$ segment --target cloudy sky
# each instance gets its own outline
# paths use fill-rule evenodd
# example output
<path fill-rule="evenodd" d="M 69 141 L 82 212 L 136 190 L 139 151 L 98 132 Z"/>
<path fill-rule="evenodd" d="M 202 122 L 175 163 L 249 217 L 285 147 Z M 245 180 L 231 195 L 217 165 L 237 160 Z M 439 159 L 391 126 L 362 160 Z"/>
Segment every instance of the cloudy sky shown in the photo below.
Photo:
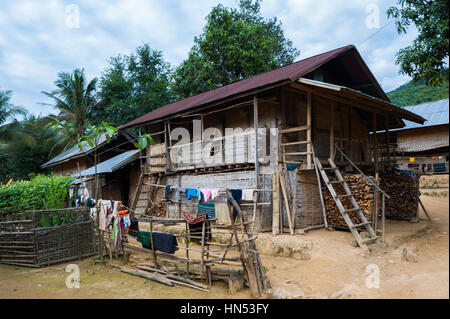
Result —
<path fill-rule="evenodd" d="M 162 50 L 167 60 L 174 66 L 178 65 L 186 56 L 193 43 L 193 38 L 202 32 L 206 16 L 212 7 L 220 3 L 228 7 L 235 7 L 238 0 L 163 0 L 83 1 L 43 0 L 37 1 L 15 0 L 4 0 L 0 9 L 0 90 L 13 90 L 12 104 L 23 106 L 35 114 L 48 114 L 54 110 L 39 103 L 51 102 L 42 95 L 41 91 L 52 91 L 58 71 L 71 71 L 75 68 L 84 68 L 88 78 L 99 77 L 109 58 L 121 54 L 130 54 L 139 44 L 148 43 L 155 49 Z M 277 17 L 283 24 L 285 34 L 301 52 L 297 60 L 350 44 L 355 44 L 386 93 L 406 82 L 410 79 L 397 73 L 399 69 L 395 62 L 395 53 L 401 48 L 410 44 L 416 35 L 416 30 L 412 27 L 406 35 L 398 35 L 392 22 L 387 19 L 386 10 L 397 1 L 390 0 L 263 0 L 262 13 L 266 18 Z"/>

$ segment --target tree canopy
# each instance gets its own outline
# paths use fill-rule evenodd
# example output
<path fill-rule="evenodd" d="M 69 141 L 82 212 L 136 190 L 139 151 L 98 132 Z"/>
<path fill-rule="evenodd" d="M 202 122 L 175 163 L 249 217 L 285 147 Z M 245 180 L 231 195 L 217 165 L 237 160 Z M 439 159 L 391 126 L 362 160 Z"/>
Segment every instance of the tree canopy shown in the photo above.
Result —
<path fill-rule="evenodd" d="M 394 18 L 397 26 L 397 30 L 399 34 L 407 32 L 407 28 L 413 23 L 418 30 L 418 35 L 412 45 L 401 49 L 397 54 L 397 62 L 400 66 L 400 72 L 413 77 L 414 81 L 425 80 L 427 84 L 438 84 L 448 79 L 448 69 L 445 68 L 445 61 L 449 56 L 449 5 L 448 0 L 398 0 L 397 5 L 388 9 L 388 16 Z"/>
<path fill-rule="evenodd" d="M 275 17 L 271 19 L 264 19 L 260 14 L 261 0 L 240 0 L 238 9 L 227 8 L 220 4 L 213 8 L 206 18 L 207 21 L 202 34 L 194 39 L 194 44 L 190 51 L 186 60 L 175 70 L 173 90 L 178 98 L 183 98 L 225 85 L 293 62 L 295 57 L 299 55 L 299 51 L 294 47 L 291 41 L 285 38 L 281 23 Z"/>
<path fill-rule="evenodd" d="M 61 150 L 59 141 L 60 137 L 52 130 L 47 127 L 47 118 L 31 115 L 26 115 L 22 121 L 14 121 L 5 126 L 0 136 L 0 181 L 4 183 L 10 178 L 19 179 L 26 179 L 30 173 L 46 172 L 46 170 L 42 170 L 40 166 L 52 157 L 57 155 Z"/>
<path fill-rule="evenodd" d="M 103 103 L 93 108 L 93 123 L 98 124 L 104 121 L 113 123 L 119 125 L 126 123 L 150 111 L 173 101 L 173 97 L 170 88 L 170 80 L 171 68 L 169 63 L 165 61 L 162 52 L 151 49 L 150 45 L 146 44 L 136 48 L 136 52 L 128 56 L 124 55 L 119 55 L 110 59 L 109 65 L 104 71 L 100 80 L 100 90 L 103 101 Z"/>

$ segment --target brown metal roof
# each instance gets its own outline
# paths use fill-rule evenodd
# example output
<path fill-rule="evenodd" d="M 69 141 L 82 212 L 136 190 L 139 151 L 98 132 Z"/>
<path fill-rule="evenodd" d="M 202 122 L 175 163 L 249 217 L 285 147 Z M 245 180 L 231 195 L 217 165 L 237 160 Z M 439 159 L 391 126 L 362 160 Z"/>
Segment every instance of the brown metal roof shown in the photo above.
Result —
<path fill-rule="evenodd" d="M 198 107 L 253 90 L 267 86 L 288 81 L 293 81 L 309 73 L 323 64 L 349 50 L 354 48 L 353 44 L 301 60 L 297 62 L 263 73 L 205 92 L 165 105 L 127 123 L 118 128 L 122 129 L 139 126 L 145 123 L 169 116 L 176 113 Z"/>

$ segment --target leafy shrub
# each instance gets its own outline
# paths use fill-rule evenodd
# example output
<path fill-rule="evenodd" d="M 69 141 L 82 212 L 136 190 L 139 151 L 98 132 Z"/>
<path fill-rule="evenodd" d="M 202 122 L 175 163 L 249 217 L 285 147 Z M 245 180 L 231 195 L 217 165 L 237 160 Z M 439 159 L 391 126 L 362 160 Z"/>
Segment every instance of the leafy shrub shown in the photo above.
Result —
<path fill-rule="evenodd" d="M 35 176 L 29 181 L 19 181 L 13 182 L 7 187 L 3 185 L 0 185 L 0 218 L 6 217 L 8 215 L 13 215 L 24 212 L 28 210 L 55 209 L 64 208 L 64 205 L 68 198 L 68 187 L 73 179 L 72 177 L 56 177 L 52 175 L 48 176 L 39 174 Z"/>

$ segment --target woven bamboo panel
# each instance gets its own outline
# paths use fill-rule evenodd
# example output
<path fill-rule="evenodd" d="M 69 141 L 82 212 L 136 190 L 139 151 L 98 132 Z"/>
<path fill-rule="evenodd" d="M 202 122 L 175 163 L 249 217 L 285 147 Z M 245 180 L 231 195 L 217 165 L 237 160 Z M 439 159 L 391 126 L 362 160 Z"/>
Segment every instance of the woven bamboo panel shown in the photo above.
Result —
<path fill-rule="evenodd" d="M 152 145 L 148 147 L 151 158 L 146 162 L 150 164 L 149 169 L 149 171 L 153 173 L 160 172 L 164 172 L 166 167 L 162 166 L 151 166 L 154 165 L 165 165 L 166 161 L 165 156 L 166 149 L 164 144 L 155 144 L 157 145 Z"/>
<path fill-rule="evenodd" d="M 317 181 L 317 178 L 314 171 L 301 171 L 296 174 L 295 183 L 295 197 L 294 201 L 295 207 L 295 227 L 301 229 L 312 226 L 320 225 L 324 223 L 321 209 L 321 205 Z M 288 225 L 286 219 L 286 224 L 283 218 L 283 225 Z"/>
<path fill-rule="evenodd" d="M 23 266 L 36 267 L 46 266 L 91 256 L 96 253 L 94 223 L 89 214 L 89 210 L 85 208 L 67 208 L 69 209 L 47 210 L 28 212 L 20 216 L 24 220 L 4 221 L 0 222 L 0 263 L 10 264 Z M 61 226 L 47 227 L 41 227 L 42 220 L 49 217 L 60 218 L 69 222 Z"/>

